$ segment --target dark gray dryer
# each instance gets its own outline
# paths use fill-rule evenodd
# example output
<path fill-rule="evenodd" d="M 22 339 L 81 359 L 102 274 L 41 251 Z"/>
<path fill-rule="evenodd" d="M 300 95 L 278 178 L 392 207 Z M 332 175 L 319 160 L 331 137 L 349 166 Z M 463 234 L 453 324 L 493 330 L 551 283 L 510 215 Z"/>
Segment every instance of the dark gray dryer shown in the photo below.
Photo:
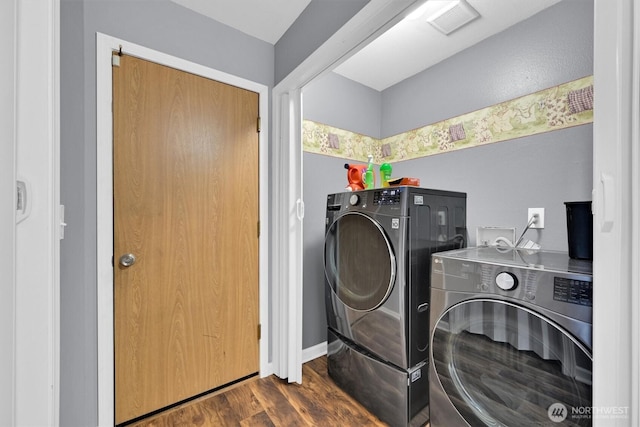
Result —
<path fill-rule="evenodd" d="M 431 253 L 466 247 L 466 194 L 462 193 L 403 186 L 380 189 L 332 194 L 327 199 L 326 235 L 325 242 L 326 305 L 328 328 L 328 372 L 335 382 L 380 418 L 393 426 L 425 423 L 428 418 L 428 387 L 427 374 Z"/>

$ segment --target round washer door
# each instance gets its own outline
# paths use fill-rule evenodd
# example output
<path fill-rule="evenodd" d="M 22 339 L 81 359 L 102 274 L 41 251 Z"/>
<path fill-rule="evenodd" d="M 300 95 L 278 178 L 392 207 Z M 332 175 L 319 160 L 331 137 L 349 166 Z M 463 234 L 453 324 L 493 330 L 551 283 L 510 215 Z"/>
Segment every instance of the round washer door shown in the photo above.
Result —
<path fill-rule="evenodd" d="M 331 289 L 346 306 L 359 311 L 370 311 L 384 303 L 393 288 L 396 275 L 396 260 L 390 243 L 383 229 L 375 220 L 368 216 L 357 212 L 350 212 L 336 219 L 327 231 L 325 239 L 325 274 Z"/>
<path fill-rule="evenodd" d="M 432 357 L 439 384 L 444 390 L 451 403 L 468 424 L 475 426 L 552 425 L 562 421 L 575 426 L 591 425 L 592 389 L 592 356 L 585 347 L 561 327 L 535 312 L 507 302 L 492 300 L 472 300 L 450 307 L 438 321 L 432 335 Z"/>

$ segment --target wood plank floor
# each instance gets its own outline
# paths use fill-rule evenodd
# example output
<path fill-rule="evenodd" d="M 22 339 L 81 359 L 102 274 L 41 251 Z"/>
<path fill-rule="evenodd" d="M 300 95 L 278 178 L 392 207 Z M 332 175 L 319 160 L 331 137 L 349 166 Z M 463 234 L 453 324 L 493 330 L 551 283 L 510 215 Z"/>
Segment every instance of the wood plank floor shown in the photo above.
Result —
<path fill-rule="evenodd" d="M 197 400 L 130 425 L 138 427 L 242 426 L 387 426 L 334 384 L 327 374 L 326 358 L 324 356 L 303 364 L 303 385 L 288 383 L 274 376 L 258 379 L 251 379 L 226 391 L 203 397 Z"/>

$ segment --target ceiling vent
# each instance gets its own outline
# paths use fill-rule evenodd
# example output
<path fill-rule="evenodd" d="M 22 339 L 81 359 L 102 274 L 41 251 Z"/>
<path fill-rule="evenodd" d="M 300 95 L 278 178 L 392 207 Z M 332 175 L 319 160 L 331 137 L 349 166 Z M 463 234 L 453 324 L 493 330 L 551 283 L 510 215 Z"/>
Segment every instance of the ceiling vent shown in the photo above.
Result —
<path fill-rule="evenodd" d="M 479 17 L 479 13 L 464 0 L 450 1 L 451 4 L 445 7 L 427 19 L 428 22 L 443 34 L 448 35 L 468 23 Z"/>

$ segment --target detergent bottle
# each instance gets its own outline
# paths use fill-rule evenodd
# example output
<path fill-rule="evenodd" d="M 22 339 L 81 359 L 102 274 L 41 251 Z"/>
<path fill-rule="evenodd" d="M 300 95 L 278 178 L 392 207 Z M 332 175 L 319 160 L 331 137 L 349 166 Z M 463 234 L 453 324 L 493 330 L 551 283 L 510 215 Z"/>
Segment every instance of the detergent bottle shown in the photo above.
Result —
<path fill-rule="evenodd" d="M 366 189 L 370 189 L 374 188 L 375 182 L 375 177 L 373 169 L 373 156 L 369 154 L 368 159 L 368 163 L 367 168 L 365 172 L 364 184 Z"/>
<path fill-rule="evenodd" d="M 364 176 L 367 166 L 362 164 L 348 164 L 348 163 L 343 166 L 347 169 L 347 174 L 348 184 L 345 190 L 352 191 L 358 191 L 364 189 Z"/>
<path fill-rule="evenodd" d="M 380 173 L 381 183 L 382 187 L 388 187 L 390 186 L 388 181 L 391 179 L 392 171 L 392 166 L 388 163 L 384 163 L 380 165 Z"/>

